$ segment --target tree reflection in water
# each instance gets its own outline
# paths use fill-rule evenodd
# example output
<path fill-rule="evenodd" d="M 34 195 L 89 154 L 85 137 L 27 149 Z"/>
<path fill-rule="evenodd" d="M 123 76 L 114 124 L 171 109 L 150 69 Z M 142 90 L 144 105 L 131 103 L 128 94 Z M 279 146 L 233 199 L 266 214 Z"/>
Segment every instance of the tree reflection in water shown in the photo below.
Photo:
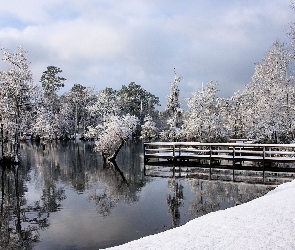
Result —
<path fill-rule="evenodd" d="M 188 179 L 187 181 L 191 187 L 192 191 L 196 194 L 195 200 L 191 201 L 189 207 L 189 213 L 197 217 L 198 217 L 211 212 L 220 210 L 235 206 L 249 201 L 259 197 L 265 194 L 274 188 L 274 186 L 239 183 L 220 181 L 214 181 L 195 179 Z"/>
<path fill-rule="evenodd" d="M 102 189 L 100 193 L 96 193 L 89 195 L 89 199 L 95 202 L 99 213 L 104 216 L 108 216 L 111 212 L 111 210 L 119 200 L 123 200 L 125 202 L 134 202 L 138 201 L 137 188 L 134 188 L 134 185 L 129 185 L 128 181 L 116 163 L 117 162 L 110 162 L 104 164 L 102 169 L 97 173 L 101 184 L 104 188 Z"/>
<path fill-rule="evenodd" d="M 179 226 L 180 224 L 180 213 L 179 208 L 183 203 L 184 198 L 183 191 L 183 186 L 180 181 L 174 178 L 172 178 L 168 180 L 168 186 L 172 193 L 172 196 L 170 193 L 167 197 L 168 210 L 169 212 L 172 216 L 172 226 L 173 228 Z"/>
<path fill-rule="evenodd" d="M 60 201 L 65 198 L 64 192 L 49 184 L 62 180 L 66 185 L 70 184 L 79 193 L 89 193 L 88 199 L 96 204 L 98 213 L 104 216 L 108 216 L 115 205 L 119 200 L 129 203 L 138 201 L 138 197 L 137 193 L 145 184 L 144 174 L 139 166 L 142 164 L 132 157 L 132 155 L 139 155 L 139 149 L 138 142 L 126 143 L 125 148 L 125 153 L 130 157 L 125 157 L 119 154 L 118 158 L 122 166 L 119 167 L 116 162 L 104 163 L 99 154 L 93 151 L 93 143 L 81 142 L 60 142 L 47 145 L 44 151 L 38 145 L 29 143 L 22 145 L 23 151 L 32 147 L 34 149 L 29 151 L 31 161 L 35 161 L 35 165 L 37 165 L 41 174 L 45 178 L 44 191 L 47 195 L 41 199 L 48 198 L 47 203 L 52 208 L 59 209 L 53 201 Z M 51 200 L 49 195 L 55 193 L 55 199 Z M 138 167 L 130 167 L 135 164 Z"/>
<path fill-rule="evenodd" d="M 33 249 L 35 243 L 39 241 L 39 230 L 43 229 L 49 226 L 48 219 L 49 213 L 53 211 L 49 207 L 48 199 L 52 202 L 56 198 L 50 195 L 51 199 L 47 198 L 48 194 L 44 193 L 41 199 L 32 204 L 28 204 L 25 195 L 26 189 L 23 180 L 29 179 L 28 173 L 25 168 L 17 165 L 15 166 L 0 166 L 1 174 L 1 200 L 0 223 L 0 244 L 3 249 Z"/>

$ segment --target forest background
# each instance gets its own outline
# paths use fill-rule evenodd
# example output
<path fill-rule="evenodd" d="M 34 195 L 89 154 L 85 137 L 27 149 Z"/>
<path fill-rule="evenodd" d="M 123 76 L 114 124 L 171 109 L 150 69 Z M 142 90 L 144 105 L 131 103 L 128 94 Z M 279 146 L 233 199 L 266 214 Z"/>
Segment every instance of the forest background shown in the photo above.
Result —
<path fill-rule="evenodd" d="M 165 141 L 182 141 L 225 142 L 232 138 L 244 138 L 251 139 L 257 142 L 280 143 L 291 143 L 294 139 L 295 95 L 294 87 L 295 23 L 291 23 L 287 34 L 290 39 L 290 43 L 286 44 L 279 41 L 274 42 L 260 63 L 256 63 L 254 74 L 250 83 L 243 89 L 234 93 L 230 98 L 224 98 L 218 97 L 218 85 L 216 81 L 210 81 L 197 92 L 192 93 L 192 97 L 186 99 L 187 107 L 184 111 L 179 102 L 179 84 L 183 79 L 177 75 L 174 68 L 174 79 L 171 83 L 171 92 L 167 99 L 165 111 L 156 110 L 160 103 L 159 98 L 134 82 L 117 90 L 109 87 L 99 91 L 76 83 L 70 90 L 59 95 L 59 91 L 65 86 L 66 79 L 62 76 L 62 70 L 55 66 L 48 66 L 43 73 L 38 84 L 34 82 L 27 57 L 27 53 L 23 47 L 19 47 L 12 53 L 6 49 L 2 49 L 3 59 L 8 65 L 7 69 L 0 71 L 0 112 L 2 151 L 2 157 L 17 159 L 19 141 L 29 136 L 33 140 L 39 140 L 44 144 L 59 139 L 65 140 L 79 137 L 86 140 L 95 140 L 97 151 L 101 152 L 104 158 L 110 160 L 114 159 L 126 140 L 132 137 L 140 138 L 146 141 L 158 140 Z"/>

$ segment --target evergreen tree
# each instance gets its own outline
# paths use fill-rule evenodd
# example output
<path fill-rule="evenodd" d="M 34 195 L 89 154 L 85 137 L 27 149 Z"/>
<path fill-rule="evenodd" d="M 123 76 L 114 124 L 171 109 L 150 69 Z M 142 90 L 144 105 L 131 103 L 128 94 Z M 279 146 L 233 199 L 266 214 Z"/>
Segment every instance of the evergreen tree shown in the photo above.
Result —
<path fill-rule="evenodd" d="M 159 98 L 144 89 L 139 85 L 134 82 L 132 82 L 127 86 L 123 85 L 122 87 L 117 93 L 118 98 L 123 114 L 127 114 L 134 115 L 142 120 L 145 115 L 149 115 L 152 116 L 155 111 L 155 106 L 160 106 Z"/>
<path fill-rule="evenodd" d="M 168 95 L 166 108 L 164 112 L 164 116 L 166 119 L 167 125 L 167 129 L 165 129 L 161 132 L 160 133 L 161 140 L 166 141 L 166 140 L 171 141 L 177 141 L 182 140 L 182 136 L 183 138 L 182 132 L 180 128 L 182 124 L 182 115 L 183 111 L 180 107 L 179 96 L 179 89 L 177 84 L 182 80 L 182 77 L 178 77 L 174 68 L 174 80 L 171 84 L 171 93 Z"/>
<path fill-rule="evenodd" d="M 175 68 L 174 70 L 174 80 L 171 84 L 171 92 L 169 96 L 167 98 L 167 105 L 165 111 L 167 115 L 168 119 L 172 119 L 172 126 L 175 127 L 179 127 L 181 120 L 182 109 L 180 107 L 179 96 L 179 92 L 180 92 L 177 84 L 182 80 L 182 77 L 178 77 L 176 74 Z"/>
<path fill-rule="evenodd" d="M 60 68 L 53 66 L 48 66 L 46 70 L 43 73 L 41 77 L 40 81 L 44 90 L 44 96 L 49 99 L 53 99 L 56 97 L 57 93 L 57 91 L 64 87 L 64 81 L 66 80 L 65 78 L 58 75 L 58 74 L 63 72 L 62 71 Z"/>

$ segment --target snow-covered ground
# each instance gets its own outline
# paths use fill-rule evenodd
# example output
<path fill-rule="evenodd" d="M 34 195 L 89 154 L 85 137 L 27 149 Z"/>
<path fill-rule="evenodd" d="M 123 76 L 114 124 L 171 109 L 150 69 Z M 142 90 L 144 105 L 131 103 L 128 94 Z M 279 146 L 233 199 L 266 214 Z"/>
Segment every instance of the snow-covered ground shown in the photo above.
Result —
<path fill-rule="evenodd" d="M 224 210 L 214 212 L 193 220 L 182 226 L 158 234 L 145 237 L 110 249 L 174 249 L 295 249 L 295 180 L 281 185 L 264 196 L 244 204 Z"/>

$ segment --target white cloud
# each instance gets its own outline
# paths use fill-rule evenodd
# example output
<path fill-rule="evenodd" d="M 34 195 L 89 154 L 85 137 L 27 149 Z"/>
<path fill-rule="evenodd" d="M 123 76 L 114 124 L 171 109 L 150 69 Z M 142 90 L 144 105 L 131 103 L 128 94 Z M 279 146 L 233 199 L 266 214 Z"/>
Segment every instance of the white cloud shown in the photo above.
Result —
<path fill-rule="evenodd" d="M 15 50 L 17 46 L 22 45 L 28 50 L 33 72 L 37 81 L 47 65 L 55 65 L 61 68 L 68 81 L 68 89 L 75 83 L 91 86 L 97 85 L 97 89 L 102 89 L 108 86 L 117 89 L 134 81 L 161 98 L 164 107 L 170 90 L 169 82 L 173 81 L 173 68 L 176 67 L 178 74 L 184 78 L 179 87 L 183 98 L 201 87 L 202 82 L 206 83 L 210 80 L 217 80 L 222 94 L 229 95 L 249 82 L 254 70 L 253 63 L 259 61 L 276 39 L 286 39 L 285 33 L 289 23 L 293 21 L 294 12 L 289 6 L 289 0 L 273 1 L 212 1 L 208 2 L 187 0 L 174 2 L 168 1 L 137 1 L 93 0 L 77 1 L 64 0 L 44 1 L 32 0 L 21 1 L 11 0 L 2 4 L 0 10 L 0 46 Z"/>

